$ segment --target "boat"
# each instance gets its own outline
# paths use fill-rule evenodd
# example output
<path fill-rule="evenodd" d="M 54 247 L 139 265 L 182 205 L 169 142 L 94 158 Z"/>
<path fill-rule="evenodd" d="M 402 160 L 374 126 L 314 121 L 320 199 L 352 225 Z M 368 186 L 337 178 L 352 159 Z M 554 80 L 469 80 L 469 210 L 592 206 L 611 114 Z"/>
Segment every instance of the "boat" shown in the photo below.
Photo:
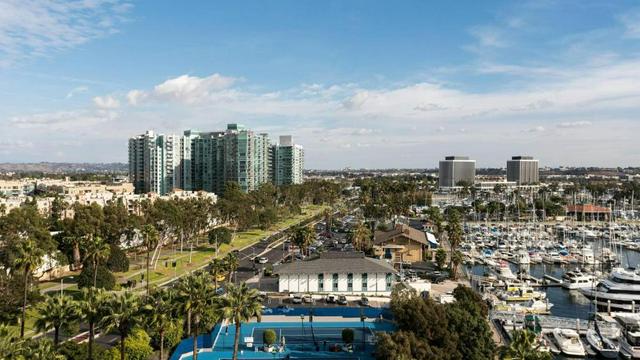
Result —
<path fill-rule="evenodd" d="M 531 287 L 527 285 L 509 285 L 505 291 L 500 294 L 501 299 L 509 302 L 535 300 L 540 300 L 546 298 L 546 292 L 537 291 Z"/>
<path fill-rule="evenodd" d="M 587 355 L 581 341 L 579 335 L 575 330 L 569 329 L 565 329 L 555 328 L 553 331 L 553 338 L 556 344 L 562 353 L 563 354 L 569 356 L 576 356 L 583 357 Z"/>
<path fill-rule="evenodd" d="M 516 253 L 514 257 L 514 261 L 519 265 L 521 266 L 525 265 L 529 265 L 531 262 L 530 256 L 529 256 L 528 252 L 524 251 L 519 251 L 521 252 Z"/>
<path fill-rule="evenodd" d="M 586 335 L 586 339 L 588 343 L 601 357 L 609 359 L 615 359 L 618 357 L 619 349 L 618 345 L 611 339 L 601 334 L 596 323 L 595 329 L 588 329 Z"/>
<path fill-rule="evenodd" d="M 598 283 L 595 288 L 584 288 L 580 289 L 581 293 L 589 299 L 595 301 L 599 308 L 607 310 L 614 309 L 629 312 L 634 312 L 640 310 L 640 270 L 630 270 L 619 268 L 614 268 L 608 278 Z"/>
<path fill-rule="evenodd" d="M 506 280 L 514 280 L 518 278 L 514 275 L 506 261 L 501 261 L 499 267 L 498 277 L 501 279 Z"/>
<path fill-rule="evenodd" d="M 620 354 L 627 359 L 640 359 L 640 314 L 626 314 L 617 317 L 617 319 L 621 326 L 622 330 L 619 341 L 620 350 Z"/>
<path fill-rule="evenodd" d="M 596 278 L 589 274 L 584 273 L 578 270 L 569 271 L 564 274 L 562 278 L 562 287 L 571 290 L 586 288 L 593 288 Z"/>

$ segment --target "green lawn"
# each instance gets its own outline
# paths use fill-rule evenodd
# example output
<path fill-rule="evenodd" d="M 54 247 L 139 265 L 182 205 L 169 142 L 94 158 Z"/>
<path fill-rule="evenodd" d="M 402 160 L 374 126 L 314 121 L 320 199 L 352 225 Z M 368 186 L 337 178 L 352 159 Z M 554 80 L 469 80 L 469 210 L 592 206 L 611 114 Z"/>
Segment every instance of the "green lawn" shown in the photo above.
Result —
<path fill-rule="evenodd" d="M 151 285 L 160 284 L 202 267 L 209 263 L 216 255 L 215 250 L 206 243 L 201 242 L 201 246 L 194 248 L 190 255 L 190 250 L 186 245 L 181 253 L 177 250 L 167 249 L 163 250 L 155 270 L 151 268 L 150 273 Z M 222 257 L 234 249 L 241 249 L 254 244 L 267 237 L 291 226 L 297 224 L 317 215 L 326 209 L 326 206 L 313 205 L 303 207 L 303 213 L 293 217 L 285 219 L 277 223 L 268 230 L 252 229 L 235 234 L 231 244 L 223 244 L 219 249 L 218 256 Z M 121 274 L 117 274 L 117 282 L 121 284 L 128 280 L 135 279 L 140 285 L 142 278 L 142 274 L 146 274 L 145 263 L 145 254 L 137 255 L 137 260 L 133 261 L 129 271 Z M 176 267 L 171 266 L 174 261 L 176 262 Z"/>

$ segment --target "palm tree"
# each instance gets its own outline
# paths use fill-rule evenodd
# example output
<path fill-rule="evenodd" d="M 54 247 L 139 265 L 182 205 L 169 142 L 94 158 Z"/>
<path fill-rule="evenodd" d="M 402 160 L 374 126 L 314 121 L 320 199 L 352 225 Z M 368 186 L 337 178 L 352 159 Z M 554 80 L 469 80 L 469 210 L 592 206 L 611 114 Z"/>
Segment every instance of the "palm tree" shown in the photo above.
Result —
<path fill-rule="evenodd" d="M 42 304 L 39 310 L 39 315 L 35 323 L 36 328 L 40 331 L 46 332 L 53 328 L 54 332 L 54 338 L 53 342 L 56 347 L 59 343 L 59 333 L 61 329 L 67 328 L 79 318 L 79 313 L 77 304 L 71 297 L 61 295 L 48 297 Z"/>
<path fill-rule="evenodd" d="M 16 257 L 14 261 L 14 268 L 17 270 L 22 270 L 24 275 L 24 285 L 23 300 L 20 327 L 20 338 L 24 338 L 26 311 L 27 297 L 28 289 L 33 269 L 37 269 L 41 265 L 44 252 L 32 239 L 27 239 L 18 243 L 16 250 Z"/>
<path fill-rule="evenodd" d="M 92 264 L 93 268 L 93 287 L 96 287 L 97 281 L 97 272 L 99 263 L 104 260 L 108 259 L 111 250 L 110 245 L 99 236 L 92 236 L 89 240 L 86 245 L 85 252 L 85 259 L 90 260 Z"/>
<path fill-rule="evenodd" d="M 311 227 L 307 226 L 298 226 L 293 229 L 292 234 L 292 241 L 301 249 L 301 253 L 308 248 L 310 244 L 311 244 L 315 237 L 315 233 Z"/>
<path fill-rule="evenodd" d="M 235 334 L 234 343 L 233 360 L 237 360 L 238 344 L 240 333 L 240 329 L 243 322 L 248 322 L 251 318 L 256 317 L 260 322 L 262 311 L 262 305 L 257 289 L 249 289 L 245 282 L 238 285 L 229 285 L 226 296 L 220 298 L 220 312 L 224 318 L 235 324 Z"/>
<path fill-rule="evenodd" d="M 191 274 L 185 278 L 180 288 L 180 292 L 183 304 L 188 307 L 187 313 L 188 319 L 187 331 L 193 335 L 193 358 L 197 360 L 197 338 L 199 331 L 199 327 L 201 319 L 204 313 L 212 308 L 215 297 L 215 291 L 211 286 L 211 282 L 207 273 L 201 273 L 197 275 Z"/>
<path fill-rule="evenodd" d="M 19 358 L 19 355 L 22 350 L 23 341 L 16 336 L 15 330 L 8 325 L 4 324 L 0 324 L 0 359 L 15 359 Z"/>
<path fill-rule="evenodd" d="M 360 222 L 353 231 L 351 235 L 351 240 L 356 249 L 360 251 L 364 251 L 369 248 L 370 242 L 371 233 L 364 223 Z"/>
<path fill-rule="evenodd" d="M 543 352 L 539 350 L 540 345 L 536 343 L 536 335 L 533 331 L 526 330 L 516 330 L 513 334 L 512 340 L 508 346 L 504 346 L 500 348 L 500 359 L 507 360 L 551 360 L 551 355 L 547 352 Z"/>
<path fill-rule="evenodd" d="M 95 288 L 83 288 L 81 294 L 79 306 L 81 318 L 89 324 L 89 335 L 88 344 L 89 360 L 93 359 L 93 346 L 95 334 L 95 326 L 103 317 L 104 304 L 107 298 L 104 290 Z"/>
<path fill-rule="evenodd" d="M 225 261 L 221 259 L 216 258 L 211 261 L 210 268 L 210 272 L 213 277 L 214 281 L 214 289 L 217 293 L 218 285 L 218 277 L 225 272 L 226 268 L 226 266 Z"/>
<path fill-rule="evenodd" d="M 121 360 L 125 360 L 126 339 L 130 334 L 133 329 L 140 321 L 141 304 L 138 296 L 129 292 L 114 295 L 105 302 L 105 314 L 101 321 L 101 325 L 105 326 L 105 331 L 109 331 L 116 329 L 120 335 L 120 354 Z"/>
<path fill-rule="evenodd" d="M 155 227 L 151 225 L 144 225 L 142 231 L 146 252 L 146 295 L 149 296 L 150 270 L 150 251 L 152 247 L 155 248 L 159 240 L 159 234 Z"/>
<path fill-rule="evenodd" d="M 224 260 L 227 269 L 229 273 L 228 283 L 231 284 L 232 280 L 232 274 L 234 274 L 237 269 L 239 265 L 239 260 L 237 255 L 233 252 L 226 254 Z"/>
<path fill-rule="evenodd" d="M 169 289 L 162 289 L 152 293 L 148 300 L 151 310 L 149 313 L 148 321 L 147 325 L 158 333 L 160 342 L 160 355 L 159 359 L 164 360 L 164 338 L 166 329 L 174 320 L 173 312 L 174 308 L 174 305 L 171 300 L 173 295 Z"/>

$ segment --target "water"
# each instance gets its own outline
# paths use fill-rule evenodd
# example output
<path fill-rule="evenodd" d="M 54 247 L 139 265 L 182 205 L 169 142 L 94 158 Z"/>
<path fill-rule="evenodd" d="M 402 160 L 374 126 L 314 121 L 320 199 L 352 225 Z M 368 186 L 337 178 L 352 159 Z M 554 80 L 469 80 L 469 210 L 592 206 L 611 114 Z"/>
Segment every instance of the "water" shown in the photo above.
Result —
<path fill-rule="evenodd" d="M 561 287 L 547 287 L 546 293 L 550 303 L 554 305 L 551 309 L 551 315 L 572 318 L 588 319 L 589 313 L 594 311 L 588 299 L 581 294 L 578 290 L 568 290 Z M 530 274 L 537 278 L 543 278 L 546 273 L 560 280 L 565 272 L 576 268 L 580 266 L 574 264 L 562 265 L 542 264 L 530 264 Z M 640 263 L 640 252 L 629 250 L 623 250 L 622 255 L 623 259 L 623 263 L 633 267 L 638 267 Z M 470 271 L 475 275 L 485 275 L 485 265 L 474 265 Z M 509 263 L 514 274 L 517 273 L 517 265 Z"/>

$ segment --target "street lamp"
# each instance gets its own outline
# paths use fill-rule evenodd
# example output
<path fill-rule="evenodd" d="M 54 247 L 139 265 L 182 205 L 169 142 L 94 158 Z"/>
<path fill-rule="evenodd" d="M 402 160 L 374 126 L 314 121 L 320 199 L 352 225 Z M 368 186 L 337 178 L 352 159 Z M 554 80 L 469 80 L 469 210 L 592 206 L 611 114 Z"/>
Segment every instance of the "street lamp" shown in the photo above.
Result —
<path fill-rule="evenodd" d="M 302 351 L 304 351 L 304 318 L 304 314 L 302 314 L 300 315 L 301 323 L 302 341 Z"/>

